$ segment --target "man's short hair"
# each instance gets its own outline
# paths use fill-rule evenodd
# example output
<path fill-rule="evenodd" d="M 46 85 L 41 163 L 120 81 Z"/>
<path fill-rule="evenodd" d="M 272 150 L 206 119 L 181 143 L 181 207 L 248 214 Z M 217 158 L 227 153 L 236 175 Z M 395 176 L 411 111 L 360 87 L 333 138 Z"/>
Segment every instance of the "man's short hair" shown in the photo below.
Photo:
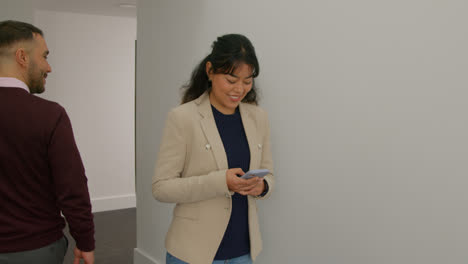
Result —
<path fill-rule="evenodd" d="M 10 20 L 0 22 L 0 49 L 8 47 L 18 42 L 23 41 L 29 41 L 34 39 L 34 33 L 38 34 L 43 36 L 43 32 L 38 28 L 30 24 L 23 22 Z"/>

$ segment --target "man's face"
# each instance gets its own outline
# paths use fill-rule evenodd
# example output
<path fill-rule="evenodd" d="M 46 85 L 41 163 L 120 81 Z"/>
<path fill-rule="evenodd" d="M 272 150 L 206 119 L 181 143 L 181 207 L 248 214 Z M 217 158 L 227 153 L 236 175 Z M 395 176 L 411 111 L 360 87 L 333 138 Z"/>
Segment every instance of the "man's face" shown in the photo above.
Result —
<path fill-rule="evenodd" d="M 51 67 L 47 61 L 47 57 L 49 53 L 46 43 L 43 37 L 38 34 L 34 34 L 34 38 L 33 43 L 34 43 L 33 48 L 30 53 L 30 59 L 28 73 L 28 82 L 27 84 L 31 93 L 40 93 L 44 92 L 47 75 L 51 72 Z"/>

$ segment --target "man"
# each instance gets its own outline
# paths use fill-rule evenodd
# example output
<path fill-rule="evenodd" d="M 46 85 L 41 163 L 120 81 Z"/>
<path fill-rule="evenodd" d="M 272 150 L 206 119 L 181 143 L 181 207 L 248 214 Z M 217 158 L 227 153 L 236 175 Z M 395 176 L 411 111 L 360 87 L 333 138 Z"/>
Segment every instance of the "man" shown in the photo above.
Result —
<path fill-rule="evenodd" d="M 47 75 L 52 71 L 47 61 L 49 52 L 41 30 L 30 24 L 11 20 L 0 22 L 0 264 L 9 263 L 42 263 L 46 264 L 62 263 L 69 243 L 63 233 L 65 222 L 61 212 L 68 222 L 71 234 L 77 245 L 74 251 L 76 264 L 82 259 L 88 264 L 94 263 L 94 227 L 93 218 L 85 173 L 81 158 L 75 142 L 70 121 L 64 109 L 59 104 L 42 99 L 32 94 L 44 92 Z"/>

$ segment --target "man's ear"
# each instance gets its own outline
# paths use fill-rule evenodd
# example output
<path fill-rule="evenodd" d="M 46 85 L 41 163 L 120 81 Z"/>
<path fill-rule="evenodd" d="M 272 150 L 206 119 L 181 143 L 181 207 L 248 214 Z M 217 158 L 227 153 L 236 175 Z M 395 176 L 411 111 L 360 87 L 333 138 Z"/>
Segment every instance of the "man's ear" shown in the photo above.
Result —
<path fill-rule="evenodd" d="M 27 67 L 29 64 L 29 55 L 27 51 L 23 48 L 18 48 L 15 53 L 15 59 L 17 63 L 23 67 Z"/>
<path fill-rule="evenodd" d="M 212 65 L 210 61 L 209 60 L 206 64 L 206 73 L 208 77 L 209 80 L 211 80 L 212 70 Z"/>

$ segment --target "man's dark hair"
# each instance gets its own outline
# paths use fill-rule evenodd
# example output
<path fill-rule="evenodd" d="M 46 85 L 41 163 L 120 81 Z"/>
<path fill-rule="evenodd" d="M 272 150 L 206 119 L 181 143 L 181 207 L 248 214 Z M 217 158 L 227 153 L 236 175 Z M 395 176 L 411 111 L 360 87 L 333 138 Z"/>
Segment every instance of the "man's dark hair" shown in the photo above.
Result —
<path fill-rule="evenodd" d="M 30 24 L 24 22 L 9 20 L 0 22 L 0 49 L 10 46 L 15 43 L 20 41 L 24 41 L 33 40 L 34 36 L 34 33 L 38 34 L 43 36 L 43 32 L 38 28 Z"/>

